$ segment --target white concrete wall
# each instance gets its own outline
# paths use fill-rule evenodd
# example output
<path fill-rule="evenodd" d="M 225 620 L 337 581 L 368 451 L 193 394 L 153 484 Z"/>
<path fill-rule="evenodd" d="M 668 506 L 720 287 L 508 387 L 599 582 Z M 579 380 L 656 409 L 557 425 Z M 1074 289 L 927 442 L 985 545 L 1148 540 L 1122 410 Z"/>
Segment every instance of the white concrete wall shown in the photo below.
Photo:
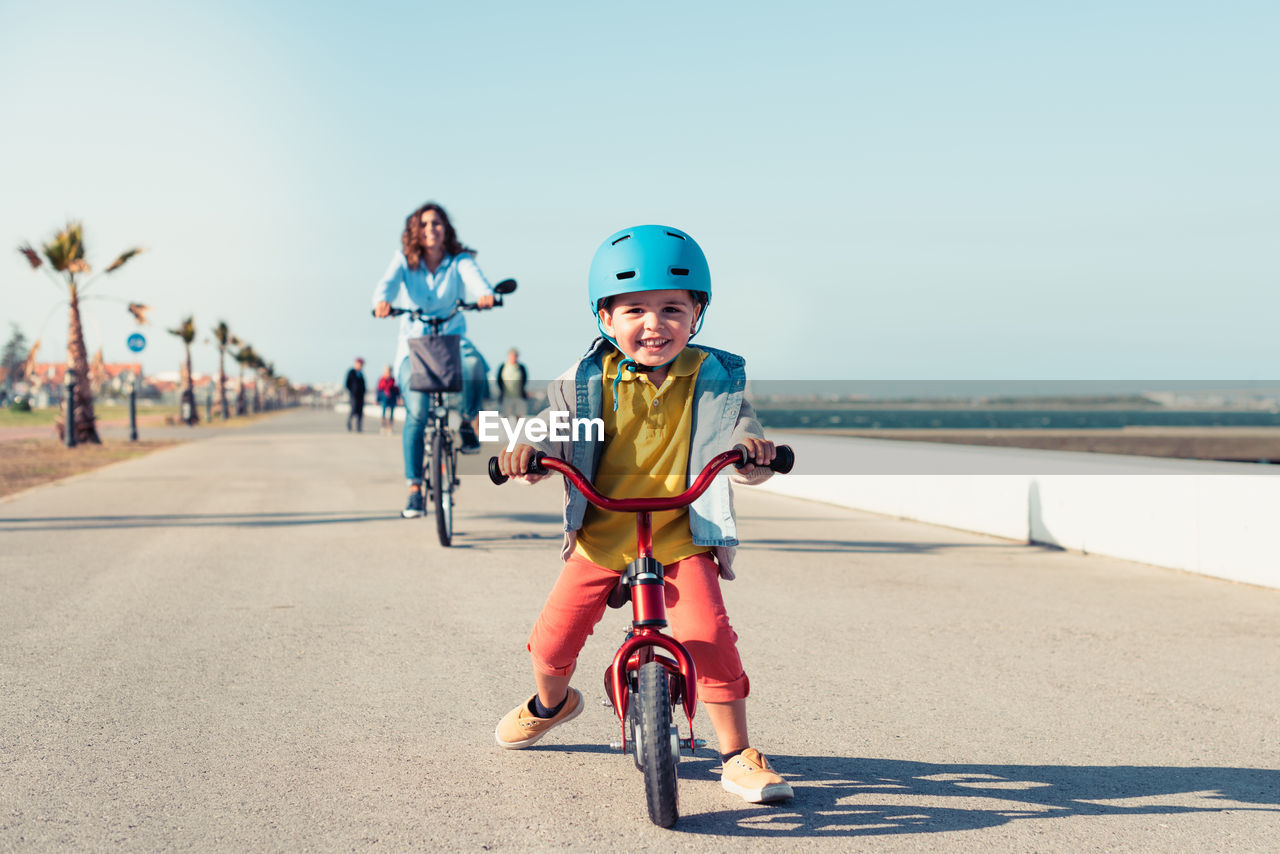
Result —
<path fill-rule="evenodd" d="M 774 477 L 761 487 L 775 492 L 1019 540 L 1049 544 L 1280 589 L 1280 554 L 1275 533 L 1280 529 L 1280 473 L 1272 466 L 845 438 L 801 433 L 777 433 L 770 437 L 793 446 L 798 458 L 793 474 Z"/>

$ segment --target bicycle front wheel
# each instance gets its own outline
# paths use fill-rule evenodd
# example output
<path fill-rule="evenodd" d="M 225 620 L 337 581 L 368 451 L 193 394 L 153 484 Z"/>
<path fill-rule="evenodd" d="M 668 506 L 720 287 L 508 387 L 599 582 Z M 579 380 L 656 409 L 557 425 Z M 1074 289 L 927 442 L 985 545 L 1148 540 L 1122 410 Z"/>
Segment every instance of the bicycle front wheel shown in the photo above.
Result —
<path fill-rule="evenodd" d="M 631 700 L 638 704 L 637 715 L 640 730 L 639 749 L 643 756 L 643 769 L 647 801 L 650 818 L 658 826 L 670 828 L 678 818 L 678 802 L 676 760 L 672 744 L 672 711 L 667 670 L 659 662 L 651 661 L 640 668 L 638 695 Z"/>
<path fill-rule="evenodd" d="M 454 461 L 452 443 L 446 430 L 438 430 L 432 440 L 431 467 L 432 500 L 434 505 L 438 537 L 442 546 L 447 547 L 451 545 L 453 529 L 453 509 Z"/>

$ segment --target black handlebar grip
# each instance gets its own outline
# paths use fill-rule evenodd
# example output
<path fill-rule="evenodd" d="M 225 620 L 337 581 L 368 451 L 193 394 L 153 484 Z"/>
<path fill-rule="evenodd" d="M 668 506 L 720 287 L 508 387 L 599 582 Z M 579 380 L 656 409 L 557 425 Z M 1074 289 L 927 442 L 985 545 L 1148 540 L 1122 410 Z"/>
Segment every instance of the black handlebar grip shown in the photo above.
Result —
<path fill-rule="evenodd" d="M 793 449 L 787 445 L 780 445 L 775 448 L 776 454 L 775 459 L 771 462 L 769 467 L 775 472 L 784 474 L 790 472 L 794 466 L 795 458 Z"/>
<path fill-rule="evenodd" d="M 787 445 L 777 445 L 775 449 L 775 458 L 767 467 L 778 473 L 787 473 L 791 471 L 795 460 L 794 453 L 791 447 Z M 739 463 L 735 463 L 735 467 L 740 469 L 752 463 L 752 458 L 747 448 L 743 444 L 735 445 L 735 450 L 739 451 L 742 461 Z"/>
<path fill-rule="evenodd" d="M 495 485 L 501 485 L 510 479 L 500 472 L 499 461 L 497 457 L 491 457 L 488 466 L 488 473 L 491 480 Z M 526 469 L 526 474 L 545 474 L 549 471 L 540 463 L 545 455 L 541 452 L 535 452 Z"/>

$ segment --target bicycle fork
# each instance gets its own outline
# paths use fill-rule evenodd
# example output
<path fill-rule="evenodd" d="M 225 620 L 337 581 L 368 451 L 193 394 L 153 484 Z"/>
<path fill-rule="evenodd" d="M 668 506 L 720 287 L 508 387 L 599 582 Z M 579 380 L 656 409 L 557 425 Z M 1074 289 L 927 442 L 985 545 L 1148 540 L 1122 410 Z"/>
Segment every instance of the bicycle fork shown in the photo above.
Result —
<path fill-rule="evenodd" d="M 693 736 L 693 719 L 697 703 L 696 669 L 691 656 L 682 644 L 661 631 L 667 627 L 665 604 L 664 568 L 652 555 L 651 513 L 637 512 L 637 535 L 639 557 L 629 565 L 620 581 L 633 605 L 633 623 L 605 675 L 607 693 L 621 722 L 622 740 L 610 745 L 625 751 L 629 749 L 627 722 L 631 696 L 630 675 L 638 672 L 641 666 L 652 661 L 658 661 L 668 673 L 673 689 L 671 693 L 673 703 L 678 699 L 683 707 L 689 724 L 689 738 L 677 738 L 677 747 L 692 752 L 707 743 Z M 658 654 L 657 650 L 667 653 L 670 657 Z"/>

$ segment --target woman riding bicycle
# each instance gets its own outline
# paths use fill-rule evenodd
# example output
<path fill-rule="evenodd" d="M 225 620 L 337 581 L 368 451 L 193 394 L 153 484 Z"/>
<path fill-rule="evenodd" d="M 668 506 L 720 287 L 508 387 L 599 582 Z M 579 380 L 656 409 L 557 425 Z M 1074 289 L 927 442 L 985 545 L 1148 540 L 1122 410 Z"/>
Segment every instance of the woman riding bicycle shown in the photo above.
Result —
<path fill-rule="evenodd" d="M 430 201 L 408 215 L 401 237 L 402 246 L 373 292 L 374 316 L 387 317 L 393 307 L 420 308 L 434 316 L 448 316 L 460 299 L 484 309 L 494 306 L 495 292 L 474 260 L 475 251 L 461 244 L 444 208 Z M 411 490 L 402 516 L 410 519 L 424 514 L 423 494 L 424 436 L 429 416 L 429 394 L 409 389 L 409 339 L 426 334 L 425 323 L 402 316 L 394 364 L 405 404 L 406 420 L 402 434 L 404 469 Z M 483 394 L 483 363 L 478 352 L 464 336 L 462 340 L 463 374 L 461 441 L 463 453 L 476 453 L 480 446 L 473 426 Z M 466 323 L 459 312 L 442 328 L 441 333 L 465 336 Z"/>

